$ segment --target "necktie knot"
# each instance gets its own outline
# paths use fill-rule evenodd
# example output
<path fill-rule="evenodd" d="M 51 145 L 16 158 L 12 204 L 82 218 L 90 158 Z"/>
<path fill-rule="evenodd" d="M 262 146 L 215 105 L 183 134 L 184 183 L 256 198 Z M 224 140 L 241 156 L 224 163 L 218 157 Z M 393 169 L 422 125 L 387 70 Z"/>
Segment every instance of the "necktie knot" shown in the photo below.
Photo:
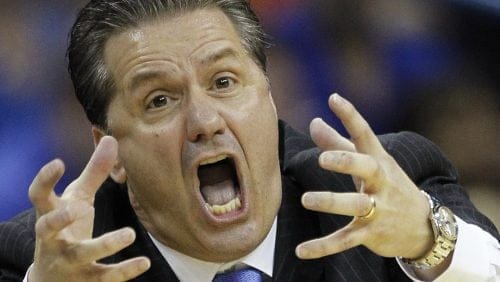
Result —
<path fill-rule="evenodd" d="M 262 280 L 261 273 L 257 270 L 253 268 L 249 267 L 245 268 L 244 268 L 232 271 L 221 273 L 216 275 L 213 281 L 214 282 L 262 282 Z"/>

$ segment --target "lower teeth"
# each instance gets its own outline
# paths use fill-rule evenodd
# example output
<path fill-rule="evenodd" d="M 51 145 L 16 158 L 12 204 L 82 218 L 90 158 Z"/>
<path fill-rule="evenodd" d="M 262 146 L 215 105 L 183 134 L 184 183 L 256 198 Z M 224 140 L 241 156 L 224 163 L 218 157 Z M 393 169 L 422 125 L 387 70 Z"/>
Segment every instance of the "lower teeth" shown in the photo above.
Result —
<path fill-rule="evenodd" d="M 238 196 L 230 201 L 223 205 L 211 205 L 207 203 L 208 208 L 212 213 L 216 215 L 220 215 L 231 212 L 240 208 L 241 206 L 241 202 Z"/>

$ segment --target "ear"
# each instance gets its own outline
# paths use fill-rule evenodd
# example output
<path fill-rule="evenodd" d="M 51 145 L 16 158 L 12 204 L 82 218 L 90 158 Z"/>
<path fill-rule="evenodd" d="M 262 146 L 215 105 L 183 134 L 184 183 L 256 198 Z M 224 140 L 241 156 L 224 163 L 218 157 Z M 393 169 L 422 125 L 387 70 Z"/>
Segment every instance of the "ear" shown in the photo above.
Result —
<path fill-rule="evenodd" d="M 111 171 L 110 175 L 113 180 L 118 183 L 125 183 L 127 179 L 127 174 L 125 169 L 121 163 L 119 159 L 117 159 L 114 166 L 112 171 Z M 92 126 L 92 132 L 94 144 L 96 147 L 99 142 L 100 142 L 101 138 L 107 135 L 104 130 L 96 126 Z"/>
<path fill-rule="evenodd" d="M 277 108 L 274 101 L 271 91 L 271 90 L 269 87 L 268 94 L 269 98 L 271 103 L 274 110 L 275 115 L 276 119 L 278 119 L 278 115 Z"/>

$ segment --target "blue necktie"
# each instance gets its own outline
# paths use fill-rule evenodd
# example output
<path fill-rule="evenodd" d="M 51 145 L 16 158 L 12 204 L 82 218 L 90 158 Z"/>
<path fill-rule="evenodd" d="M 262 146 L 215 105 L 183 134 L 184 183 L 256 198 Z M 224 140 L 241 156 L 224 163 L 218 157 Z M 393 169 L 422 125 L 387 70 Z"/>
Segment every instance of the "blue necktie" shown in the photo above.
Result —
<path fill-rule="evenodd" d="M 242 269 L 238 269 L 238 270 L 221 273 L 215 276 L 213 282 L 262 282 L 262 278 L 260 272 L 257 270 L 253 268 L 244 268 Z"/>

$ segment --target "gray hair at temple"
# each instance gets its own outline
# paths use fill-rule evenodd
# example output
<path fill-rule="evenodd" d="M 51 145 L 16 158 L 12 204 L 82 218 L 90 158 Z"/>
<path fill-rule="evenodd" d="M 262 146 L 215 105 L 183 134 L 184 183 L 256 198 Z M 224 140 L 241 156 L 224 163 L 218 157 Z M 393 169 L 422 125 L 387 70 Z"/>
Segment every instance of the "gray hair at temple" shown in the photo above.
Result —
<path fill-rule="evenodd" d="M 75 90 L 76 96 L 83 107 L 88 118 L 91 123 L 105 129 L 107 128 L 107 109 L 115 91 L 114 82 L 104 63 L 104 50 L 107 40 L 112 36 L 131 28 L 136 27 L 142 23 L 165 16 L 172 16 L 177 14 L 204 8 L 220 8 L 231 21 L 239 34 L 243 46 L 261 68 L 266 73 L 266 57 L 265 50 L 268 46 L 267 37 L 262 28 L 257 17 L 251 8 L 248 0 L 91 0 L 79 13 L 76 21 L 71 30 L 69 46 L 67 52 L 69 63 L 68 67 Z"/>

